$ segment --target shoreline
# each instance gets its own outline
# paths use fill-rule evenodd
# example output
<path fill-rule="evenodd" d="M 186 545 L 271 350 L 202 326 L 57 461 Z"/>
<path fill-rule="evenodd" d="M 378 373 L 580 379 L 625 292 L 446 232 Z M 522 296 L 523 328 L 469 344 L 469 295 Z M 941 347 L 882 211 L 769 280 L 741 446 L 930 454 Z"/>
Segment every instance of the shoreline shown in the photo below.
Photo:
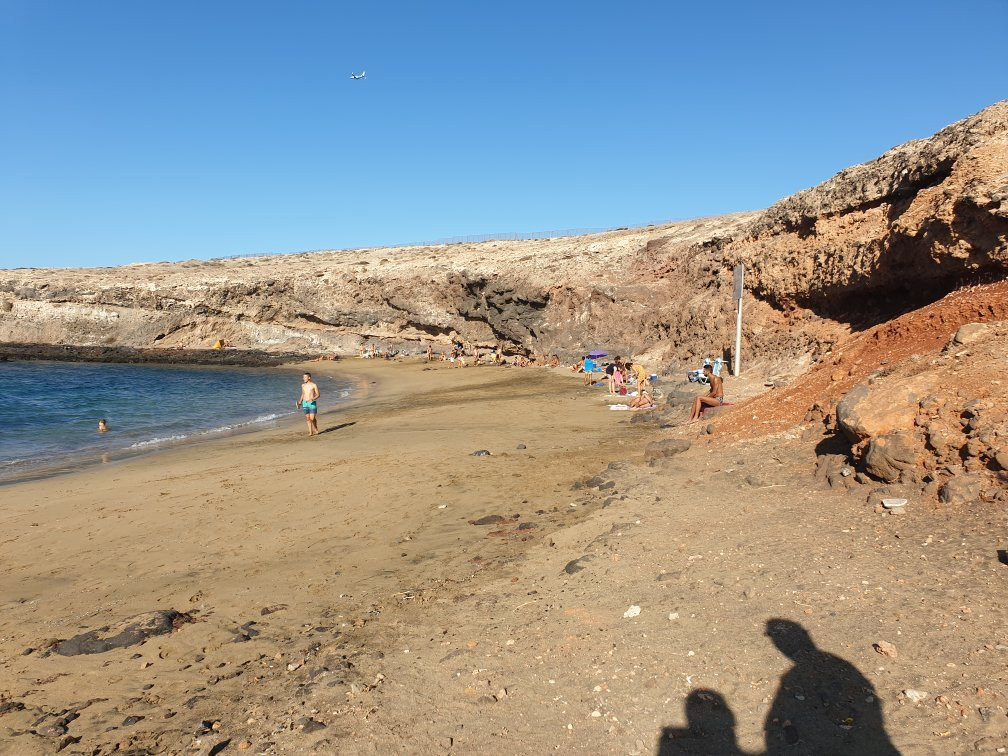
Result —
<path fill-rule="evenodd" d="M 14 460 L 10 463 L 29 466 L 28 470 L 0 476 L 0 489 L 17 484 L 70 475 L 95 467 L 107 465 L 117 466 L 137 459 L 150 458 L 178 449 L 210 444 L 233 437 L 278 430 L 281 423 L 295 416 L 301 417 L 300 411 L 279 412 L 276 417 L 265 420 L 253 419 L 236 421 L 227 425 L 193 431 L 181 437 L 157 438 L 110 450 L 86 450 L 77 452 L 43 466 L 30 459 Z M 321 362 L 325 367 L 320 371 L 316 362 L 288 362 L 266 367 L 291 374 L 293 388 L 300 375 L 299 370 L 313 370 L 320 375 L 345 380 L 350 386 L 347 396 L 340 398 L 330 412 L 336 412 L 350 405 L 355 397 L 367 395 L 367 383 L 360 378 L 333 368 L 343 362 Z M 195 363 L 131 363 L 172 367 L 219 368 L 223 369 L 264 366 Z M 98 362 L 85 360 L 82 364 Z M 125 364 L 123 361 L 106 364 Z"/>

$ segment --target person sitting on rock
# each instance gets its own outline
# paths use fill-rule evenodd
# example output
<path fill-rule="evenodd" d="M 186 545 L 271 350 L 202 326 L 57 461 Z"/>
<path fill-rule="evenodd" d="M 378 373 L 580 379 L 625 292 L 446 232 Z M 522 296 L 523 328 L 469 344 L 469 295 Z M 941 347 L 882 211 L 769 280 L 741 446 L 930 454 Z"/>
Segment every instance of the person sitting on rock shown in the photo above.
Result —
<path fill-rule="evenodd" d="M 717 407 L 724 404 L 723 382 L 721 378 L 714 374 L 713 367 L 709 364 L 704 364 L 703 371 L 710 385 L 710 389 L 708 394 L 704 396 L 697 396 L 694 401 L 690 417 L 687 422 L 694 422 L 698 420 L 705 407 Z"/>

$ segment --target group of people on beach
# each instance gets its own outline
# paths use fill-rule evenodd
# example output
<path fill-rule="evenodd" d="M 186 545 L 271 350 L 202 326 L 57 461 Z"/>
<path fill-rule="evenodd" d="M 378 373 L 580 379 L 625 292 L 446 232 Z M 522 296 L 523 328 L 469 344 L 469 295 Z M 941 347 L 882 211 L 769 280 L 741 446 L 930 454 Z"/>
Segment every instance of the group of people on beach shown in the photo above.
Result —
<path fill-rule="evenodd" d="M 584 374 L 584 386 L 594 386 L 605 380 L 609 396 L 627 396 L 626 405 L 616 407 L 634 410 L 647 410 L 656 408 L 652 377 L 641 363 L 623 359 L 619 354 L 612 360 L 603 364 L 598 360 L 605 353 L 592 353 L 570 366 L 571 372 Z M 456 367 L 485 364 L 493 365 L 559 367 L 560 363 L 558 355 L 537 355 L 530 358 L 521 354 L 506 358 L 502 346 L 498 345 L 491 351 L 481 351 L 460 341 L 453 341 L 450 349 L 435 354 L 433 344 L 428 344 L 424 352 L 427 363 L 437 361 L 446 362 Z M 701 371 L 710 388 L 707 394 L 695 397 L 687 423 L 697 422 L 706 408 L 724 405 L 723 380 L 708 359 Z M 297 403 L 298 409 L 304 412 L 309 435 L 319 434 L 317 422 L 317 402 L 321 394 L 309 372 L 302 375 L 301 394 Z M 383 351 L 374 343 L 359 346 L 358 356 L 367 359 L 395 359 L 403 354 L 390 345 Z"/>
<path fill-rule="evenodd" d="M 633 410 L 654 408 L 654 390 L 650 376 L 641 363 L 623 359 L 619 354 L 611 361 L 604 364 L 600 363 L 595 355 L 586 355 L 571 367 L 572 372 L 584 374 L 584 386 L 593 386 L 605 380 L 610 396 L 630 396 L 626 406 Z M 631 392 L 631 386 L 637 390 Z"/>

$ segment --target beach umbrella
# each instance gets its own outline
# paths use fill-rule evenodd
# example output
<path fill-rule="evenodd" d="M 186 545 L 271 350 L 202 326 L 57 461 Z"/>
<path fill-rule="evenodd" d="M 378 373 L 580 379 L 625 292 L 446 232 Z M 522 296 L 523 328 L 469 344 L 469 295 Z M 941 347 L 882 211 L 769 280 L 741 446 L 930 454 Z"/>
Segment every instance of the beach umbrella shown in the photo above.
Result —
<path fill-rule="evenodd" d="M 597 350 L 589 353 L 589 356 L 593 358 L 604 357 L 608 355 L 606 351 Z"/>

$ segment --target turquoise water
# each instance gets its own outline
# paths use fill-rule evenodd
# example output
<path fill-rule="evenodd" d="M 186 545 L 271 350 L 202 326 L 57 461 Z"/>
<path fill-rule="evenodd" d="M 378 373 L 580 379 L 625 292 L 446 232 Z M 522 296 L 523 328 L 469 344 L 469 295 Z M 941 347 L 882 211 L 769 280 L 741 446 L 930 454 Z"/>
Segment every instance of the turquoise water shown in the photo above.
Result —
<path fill-rule="evenodd" d="M 0 361 L 0 481 L 49 473 L 96 462 L 109 461 L 186 442 L 269 425 L 298 414 L 294 404 L 300 392 L 301 376 L 298 372 L 273 369 L 187 367 L 139 365 Z M 322 394 L 320 409 L 324 410 L 348 396 L 351 386 L 347 380 L 321 377 L 316 380 Z M 110 432 L 97 433 L 98 418 L 106 418 Z"/>

